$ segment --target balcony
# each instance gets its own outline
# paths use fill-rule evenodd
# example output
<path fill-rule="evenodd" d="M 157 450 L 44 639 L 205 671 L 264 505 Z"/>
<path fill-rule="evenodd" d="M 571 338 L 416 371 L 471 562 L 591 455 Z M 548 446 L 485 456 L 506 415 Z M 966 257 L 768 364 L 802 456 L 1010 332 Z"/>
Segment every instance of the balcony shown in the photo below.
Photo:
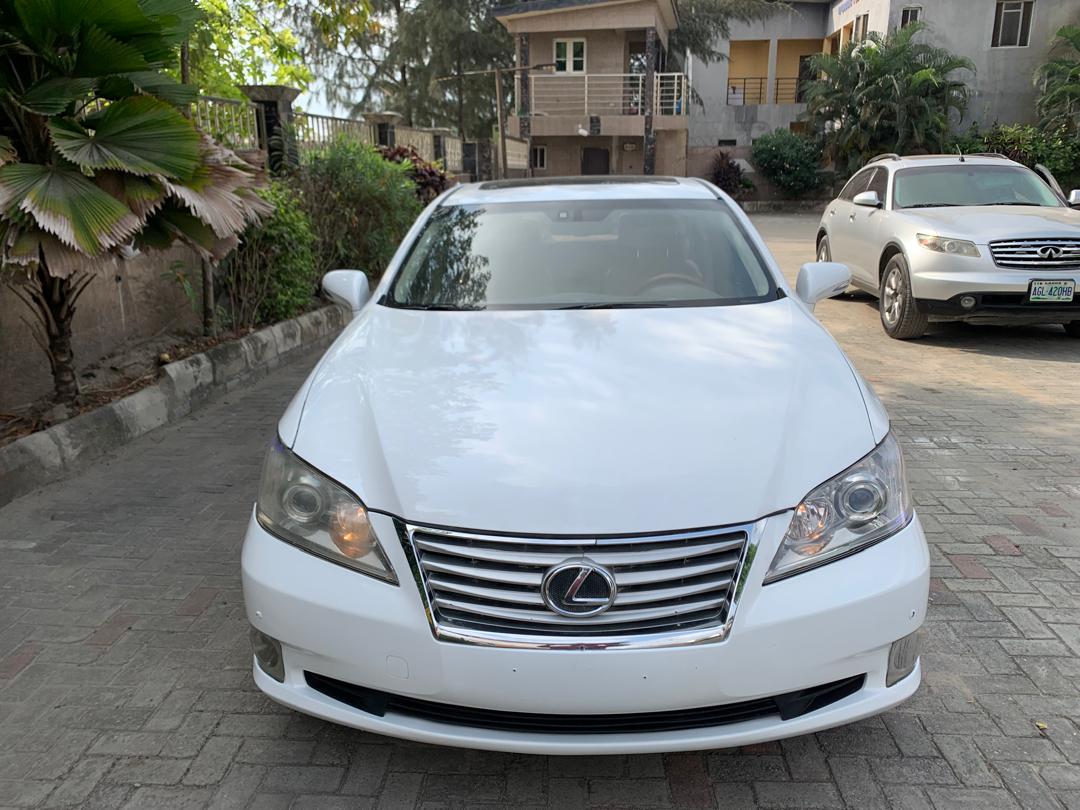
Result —
<path fill-rule="evenodd" d="M 537 74 L 530 77 L 531 112 L 533 116 L 550 117 L 619 116 L 644 116 L 650 108 L 655 116 L 688 116 L 689 84 L 686 75 L 681 73 L 657 73 L 655 79 L 652 100 L 645 98 L 645 74 Z"/>
<path fill-rule="evenodd" d="M 805 93 L 809 79 L 797 78 L 778 78 L 774 80 L 772 98 L 768 97 L 769 82 L 767 77 L 754 77 L 750 78 L 730 78 L 727 84 L 727 105 L 732 106 L 744 106 L 770 104 L 788 104 L 805 103 Z"/>

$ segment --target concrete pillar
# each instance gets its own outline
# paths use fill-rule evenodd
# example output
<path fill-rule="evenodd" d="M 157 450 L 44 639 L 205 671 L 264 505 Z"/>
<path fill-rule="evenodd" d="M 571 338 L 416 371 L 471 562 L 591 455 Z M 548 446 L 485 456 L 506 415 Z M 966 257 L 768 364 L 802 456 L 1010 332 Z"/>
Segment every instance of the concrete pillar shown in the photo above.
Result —
<path fill-rule="evenodd" d="M 300 93 L 299 89 L 281 85 L 246 85 L 239 88 L 260 111 L 259 146 L 267 155 L 267 165 L 273 173 L 282 172 L 298 165 L 299 158 L 295 140 L 291 131 L 293 120 L 292 104 Z"/>
<path fill-rule="evenodd" d="M 769 47 L 766 96 L 765 103 L 770 104 L 776 103 L 776 79 L 777 73 L 778 41 L 775 37 L 769 40 Z"/>
<path fill-rule="evenodd" d="M 522 139 L 529 140 L 531 136 L 531 88 L 529 70 L 518 71 L 518 80 L 517 109 L 519 121 L 519 134 Z M 518 38 L 517 67 L 526 67 L 531 64 L 530 57 L 529 33 L 519 33 Z"/>
<path fill-rule="evenodd" d="M 656 29 L 651 27 L 646 29 L 645 55 L 646 59 L 646 69 L 644 82 L 643 103 L 645 112 L 644 127 L 643 175 L 651 175 L 655 173 L 656 149 L 656 138 L 654 130 L 655 78 L 656 65 L 659 53 L 659 44 Z"/>

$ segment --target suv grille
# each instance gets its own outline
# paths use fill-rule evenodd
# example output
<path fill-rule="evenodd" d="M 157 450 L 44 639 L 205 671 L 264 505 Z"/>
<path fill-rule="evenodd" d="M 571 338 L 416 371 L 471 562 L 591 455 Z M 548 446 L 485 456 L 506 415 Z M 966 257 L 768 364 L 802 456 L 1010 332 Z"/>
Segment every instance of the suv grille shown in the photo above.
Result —
<path fill-rule="evenodd" d="M 1064 270 L 1080 266 L 1080 238 L 1033 238 L 1029 239 L 1005 240 L 990 243 L 990 249 L 996 264 L 1002 267 L 1019 269 Z"/>
<path fill-rule="evenodd" d="M 533 638 L 580 637 L 584 640 L 632 635 L 648 635 L 723 625 L 727 619 L 749 535 L 749 526 L 652 535 L 588 538 L 560 536 L 506 536 L 402 525 L 403 539 L 413 552 L 435 627 L 454 628 L 466 637 L 472 631 Z M 613 575 L 617 593 L 611 607 L 598 615 L 564 616 L 547 607 L 540 589 L 546 573 L 556 565 L 583 560 L 603 566 Z"/>

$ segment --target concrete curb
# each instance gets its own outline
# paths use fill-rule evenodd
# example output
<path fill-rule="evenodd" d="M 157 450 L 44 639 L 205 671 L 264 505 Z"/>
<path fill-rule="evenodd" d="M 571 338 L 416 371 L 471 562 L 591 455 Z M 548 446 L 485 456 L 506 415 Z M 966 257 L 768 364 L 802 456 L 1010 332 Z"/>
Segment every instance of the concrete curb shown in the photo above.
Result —
<path fill-rule="evenodd" d="M 251 383 L 307 350 L 327 345 L 349 321 L 347 312 L 334 304 L 213 347 L 209 350 L 163 366 L 156 382 L 132 394 L 0 448 L 0 506 L 47 483 L 64 477 L 81 463 L 116 448 L 163 425 L 177 421 L 214 398 Z"/>

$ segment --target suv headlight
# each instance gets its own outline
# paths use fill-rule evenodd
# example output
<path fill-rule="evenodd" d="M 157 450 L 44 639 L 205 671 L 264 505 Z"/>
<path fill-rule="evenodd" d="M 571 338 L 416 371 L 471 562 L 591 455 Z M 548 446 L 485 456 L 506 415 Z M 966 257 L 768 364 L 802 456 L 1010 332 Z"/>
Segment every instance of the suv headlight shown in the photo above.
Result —
<path fill-rule="evenodd" d="M 305 463 L 275 438 L 265 458 L 256 508 L 257 519 L 262 527 L 282 540 L 336 563 L 395 584 L 397 580 L 393 570 L 379 543 L 365 507 L 355 495 Z"/>
<path fill-rule="evenodd" d="M 919 233 L 915 235 L 919 244 L 923 247 L 936 252 L 960 256 L 979 257 L 980 253 L 975 243 L 969 241 Z"/>
<path fill-rule="evenodd" d="M 913 512 L 907 490 L 901 451 L 895 437 L 890 433 L 871 453 L 849 468 L 810 492 L 796 508 L 790 524 L 764 580 L 767 584 L 824 564 L 862 549 L 897 532 L 910 522 Z"/>

